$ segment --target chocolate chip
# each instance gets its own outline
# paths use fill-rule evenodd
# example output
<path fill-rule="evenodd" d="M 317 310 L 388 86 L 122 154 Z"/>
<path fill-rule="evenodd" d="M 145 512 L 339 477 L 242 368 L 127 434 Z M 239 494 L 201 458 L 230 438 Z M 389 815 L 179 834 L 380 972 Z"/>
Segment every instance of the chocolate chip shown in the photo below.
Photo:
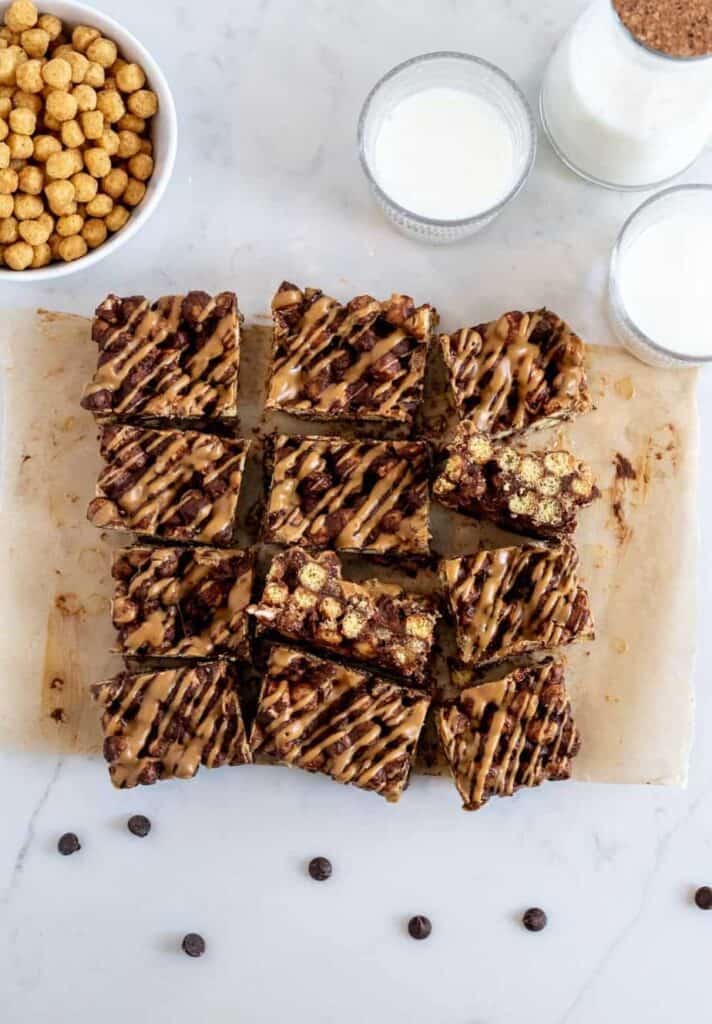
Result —
<path fill-rule="evenodd" d="M 697 907 L 703 910 L 708 910 L 712 909 L 712 887 L 707 886 L 698 887 L 694 897 Z"/>
<path fill-rule="evenodd" d="M 128 819 L 127 825 L 128 829 L 134 836 L 145 838 L 149 833 L 151 829 L 151 822 L 145 815 L 134 815 Z"/>
<path fill-rule="evenodd" d="M 423 940 L 430 936 L 432 929 L 432 925 L 429 919 L 423 915 L 416 915 L 411 918 L 408 923 L 408 931 L 411 937 L 417 940 Z"/>
<path fill-rule="evenodd" d="M 522 918 L 522 923 L 527 930 L 534 932 L 538 932 L 544 929 L 547 925 L 548 921 L 546 913 L 541 908 L 530 908 L 524 914 Z"/>
<path fill-rule="evenodd" d="M 187 933 L 182 940 L 182 950 L 189 956 L 195 958 L 202 956 L 206 950 L 206 944 L 204 939 L 200 934 L 194 933 Z"/>
<path fill-rule="evenodd" d="M 328 858 L 320 856 L 314 858 L 309 862 L 308 871 L 312 879 L 319 881 L 328 880 L 332 873 L 332 865 Z"/>
<path fill-rule="evenodd" d="M 73 833 L 69 832 L 62 835 L 58 841 L 57 848 L 62 855 L 67 856 L 79 851 L 81 847 L 78 837 Z"/>

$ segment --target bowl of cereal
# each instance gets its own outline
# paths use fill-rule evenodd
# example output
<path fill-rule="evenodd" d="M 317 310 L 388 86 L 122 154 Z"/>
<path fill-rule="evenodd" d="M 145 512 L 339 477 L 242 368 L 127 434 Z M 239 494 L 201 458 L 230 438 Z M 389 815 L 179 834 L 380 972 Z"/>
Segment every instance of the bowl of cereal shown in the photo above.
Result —
<path fill-rule="evenodd" d="M 30 0 L 16 0 L 0 7 L 0 280 L 33 281 L 57 278 L 95 264 L 117 250 L 141 229 L 162 199 L 174 166 L 177 144 L 177 119 L 172 95 L 160 68 L 138 40 L 114 20 L 85 5 L 68 0 L 49 0 L 48 10 Z"/>

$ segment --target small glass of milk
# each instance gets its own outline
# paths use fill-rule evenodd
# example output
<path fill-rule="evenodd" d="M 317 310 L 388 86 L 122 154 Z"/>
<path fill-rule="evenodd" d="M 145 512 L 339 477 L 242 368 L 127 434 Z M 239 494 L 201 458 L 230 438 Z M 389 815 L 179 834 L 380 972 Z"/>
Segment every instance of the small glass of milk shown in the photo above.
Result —
<path fill-rule="evenodd" d="M 641 205 L 624 224 L 612 254 L 609 279 L 609 307 L 613 327 L 620 342 L 642 361 L 654 366 L 675 367 L 701 365 L 712 361 L 712 321 L 708 315 L 710 295 L 709 253 L 712 240 L 712 186 L 701 184 L 672 187 L 656 194 Z"/>
<path fill-rule="evenodd" d="M 453 52 L 437 52 L 418 56 L 397 66 L 380 80 L 366 99 L 358 124 L 358 141 L 361 163 L 376 200 L 393 223 L 407 235 L 433 243 L 447 243 L 472 235 L 491 221 L 522 188 L 532 168 L 536 150 L 536 129 L 532 113 L 519 87 L 499 68 L 471 55 Z"/>

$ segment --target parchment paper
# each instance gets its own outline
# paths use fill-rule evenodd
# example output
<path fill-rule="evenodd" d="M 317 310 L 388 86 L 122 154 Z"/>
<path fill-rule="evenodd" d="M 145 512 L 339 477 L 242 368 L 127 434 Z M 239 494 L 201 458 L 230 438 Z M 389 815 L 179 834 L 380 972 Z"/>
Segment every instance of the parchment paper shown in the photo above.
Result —
<path fill-rule="evenodd" d="M 618 349 L 600 347 L 589 349 L 589 374 L 597 411 L 556 431 L 532 435 L 532 444 L 569 446 L 593 466 L 603 498 L 583 513 L 577 536 L 584 578 L 590 590 L 597 628 L 597 641 L 567 649 L 568 681 L 584 746 L 574 768 L 578 779 L 635 783 L 685 784 L 693 720 L 692 677 L 695 639 L 697 422 L 694 371 L 658 371 L 642 365 Z M 90 527 L 84 516 L 100 464 L 94 422 L 77 404 L 96 353 L 84 318 L 43 312 L 4 313 L 0 327 L 0 363 L 3 369 L 2 485 L 0 489 L 0 526 L 5 545 L 3 583 L 0 592 L 0 745 L 96 754 L 100 744 L 96 710 L 88 697 L 88 685 L 119 668 L 120 660 L 108 654 L 113 638 L 108 612 L 111 593 L 110 548 L 121 542 Z M 245 329 L 241 375 L 240 434 L 253 437 L 258 456 L 265 431 L 276 427 L 296 433 L 320 431 L 282 416 L 265 423 L 260 418 L 269 336 L 267 326 Z M 459 553 L 509 537 L 433 505 L 433 547 L 441 554 Z M 420 425 L 423 435 L 442 442 L 454 424 L 442 387 L 442 370 L 434 355 L 429 368 L 429 397 Z M 261 504 L 261 474 L 258 461 L 252 463 L 241 500 L 242 543 L 254 540 Z M 430 571 L 415 571 L 405 578 L 391 569 L 357 560 L 347 565 L 353 576 L 381 575 L 427 591 L 435 579 Z M 445 659 L 451 642 L 446 629 L 436 671 L 441 685 L 446 686 Z M 421 770 L 441 770 L 426 742 Z"/>

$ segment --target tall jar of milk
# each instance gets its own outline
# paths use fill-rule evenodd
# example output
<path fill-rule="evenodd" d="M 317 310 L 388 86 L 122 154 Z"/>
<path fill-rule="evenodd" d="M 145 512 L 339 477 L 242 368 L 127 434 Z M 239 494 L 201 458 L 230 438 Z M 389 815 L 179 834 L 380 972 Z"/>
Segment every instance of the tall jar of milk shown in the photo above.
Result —
<path fill-rule="evenodd" d="M 643 189 L 657 186 L 676 176 L 694 161 L 712 136 L 712 26 L 691 23 L 690 10 L 696 6 L 660 0 L 654 20 L 644 20 L 655 5 L 634 0 L 594 0 L 558 45 L 547 68 L 540 99 L 542 121 L 551 142 L 561 159 L 575 172 L 603 186 L 618 189 Z"/>

